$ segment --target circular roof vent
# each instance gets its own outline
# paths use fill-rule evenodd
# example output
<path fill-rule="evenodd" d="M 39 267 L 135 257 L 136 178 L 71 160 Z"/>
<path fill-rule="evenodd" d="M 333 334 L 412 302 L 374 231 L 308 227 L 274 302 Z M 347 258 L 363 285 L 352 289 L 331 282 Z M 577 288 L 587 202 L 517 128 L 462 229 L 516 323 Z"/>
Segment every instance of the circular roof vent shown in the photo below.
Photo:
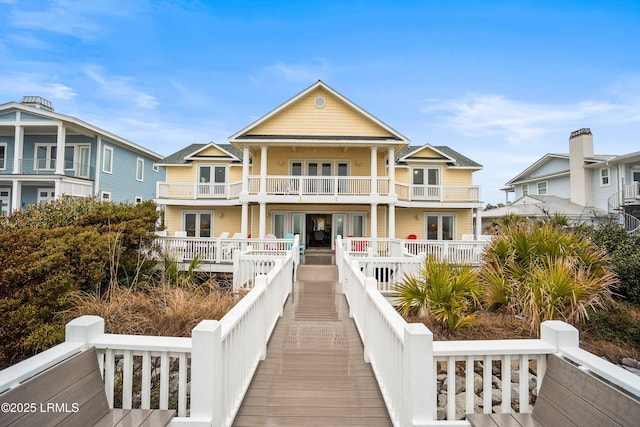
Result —
<path fill-rule="evenodd" d="M 316 108 L 322 108 L 326 105 L 326 101 L 324 97 L 320 96 L 318 96 L 314 99 L 313 103 Z"/>

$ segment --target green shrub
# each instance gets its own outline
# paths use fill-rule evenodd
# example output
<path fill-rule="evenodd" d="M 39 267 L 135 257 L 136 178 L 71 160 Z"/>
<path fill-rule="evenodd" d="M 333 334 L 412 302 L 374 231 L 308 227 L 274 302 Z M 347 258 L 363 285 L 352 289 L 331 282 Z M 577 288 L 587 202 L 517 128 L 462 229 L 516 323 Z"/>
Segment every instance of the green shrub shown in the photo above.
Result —
<path fill-rule="evenodd" d="M 462 326 L 469 324 L 473 321 L 473 314 L 469 313 L 478 300 L 478 286 L 477 273 L 470 265 L 458 266 L 443 262 L 436 261 L 433 257 L 429 257 L 422 266 L 418 275 L 409 275 L 404 277 L 402 282 L 395 287 L 394 295 L 397 299 L 397 307 L 400 312 L 405 315 L 411 314 L 430 317 L 444 327 L 455 330 Z"/>
<path fill-rule="evenodd" d="M 531 331 L 537 331 L 541 322 L 545 320 L 560 319 L 573 323 L 584 321 L 588 316 L 587 308 L 601 308 L 610 299 L 612 287 L 617 281 L 608 256 L 585 238 L 565 228 L 556 222 L 544 222 L 520 223 L 505 227 L 493 240 L 485 253 L 484 263 L 480 272 L 482 287 L 482 301 L 490 308 L 502 307 L 514 315 L 523 316 L 529 323 Z"/>
<path fill-rule="evenodd" d="M 2 317 L 0 324 L 0 366 L 5 366 L 43 350 L 63 339 L 64 325 L 55 315 L 73 306 L 68 297 L 70 292 L 82 291 L 99 293 L 110 284 L 120 281 L 137 272 L 139 248 L 151 244 L 157 215 L 154 204 L 149 202 L 137 205 L 105 203 L 92 199 L 76 199 L 64 198 L 49 204 L 31 205 L 25 210 L 0 219 L 0 310 Z"/>

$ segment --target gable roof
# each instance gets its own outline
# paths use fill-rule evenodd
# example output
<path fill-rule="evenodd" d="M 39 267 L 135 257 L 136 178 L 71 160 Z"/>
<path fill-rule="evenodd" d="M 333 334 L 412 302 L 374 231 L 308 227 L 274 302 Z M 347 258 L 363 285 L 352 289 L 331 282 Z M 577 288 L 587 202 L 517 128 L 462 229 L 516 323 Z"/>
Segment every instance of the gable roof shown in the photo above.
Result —
<path fill-rule="evenodd" d="M 85 129 L 91 133 L 103 136 L 110 140 L 110 142 L 121 145 L 148 156 L 159 161 L 163 156 L 153 151 L 135 143 L 75 117 L 59 113 L 43 108 L 38 108 L 18 102 L 9 102 L 0 105 L 0 113 L 19 110 L 31 114 L 41 116 L 48 119 L 64 122 L 69 127 L 77 131 L 79 127 Z"/>
<path fill-rule="evenodd" d="M 433 146 L 429 144 L 427 144 L 420 146 L 408 146 L 396 153 L 395 160 L 397 164 L 405 163 L 409 160 L 425 160 L 435 162 L 446 162 L 448 167 L 454 168 L 483 169 L 482 165 L 472 160 L 447 146 Z M 414 156 L 426 148 L 433 151 L 439 155 L 438 157 L 427 157 L 429 158 Z"/>
<path fill-rule="evenodd" d="M 256 141 L 266 142 L 264 141 L 276 142 L 283 141 L 290 142 L 294 141 L 307 142 L 318 140 L 328 143 L 339 143 L 345 141 L 384 141 L 404 145 L 410 142 L 407 138 L 333 89 L 320 80 L 318 81 L 254 122 L 229 137 L 230 143 L 236 143 Z M 338 100 L 341 106 L 345 107 L 356 115 L 352 116 L 363 120 L 378 129 L 378 134 L 360 134 L 356 132 L 350 133 L 338 130 L 335 135 L 312 130 L 308 132 L 301 128 L 296 132 L 285 132 L 280 134 L 253 132 L 262 128 L 271 121 L 301 102 L 302 99 L 315 91 L 321 91 Z M 325 107 L 315 106 L 320 110 Z"/>
<path fill-rule="evenodd" d="M 230 144 L 217 144 L 213 142 L 209 143 L 195 143 L 185 147 L 157 162 L 160 165 L 186 165 L 198 158 L 198 154 L 210 147 L 215 147 L 228 154 L 230 159 L 234 162 L 242 162 L 242 152 Z M 205 159 L 211 157 L 204 156 Z"/>
<path fill-rule="evenodd" d="M 535 162 L 505 184 L 507 187 L 522 182 L 527 182 L 533 180 L 537 180 L 569 174 L 569 168 L 552 173 L 530 177 L 531 174 L 553 159 L 557 158 L 558 159 L 567 160 L 567 166 L 571 155 L 564 153 L 547 153 Z M 592 157 L 585 159 L 586 166 L 598 164 L 609 160 L 615 156 L 609 155 L 595 155 Z"/>

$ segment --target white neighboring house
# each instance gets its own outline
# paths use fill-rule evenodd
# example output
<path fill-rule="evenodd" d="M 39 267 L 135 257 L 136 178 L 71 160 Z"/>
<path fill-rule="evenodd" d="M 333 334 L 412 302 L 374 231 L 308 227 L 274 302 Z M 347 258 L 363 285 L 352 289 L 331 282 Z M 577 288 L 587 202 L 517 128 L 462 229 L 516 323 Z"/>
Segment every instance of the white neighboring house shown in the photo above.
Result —
<path fill-rule="evenodd" d="M 593 142 L 593 134 L 589 128 L 583 128 L 569 134 L 569 154 L 548 153 L 508 182 L 505 188 L 507 203 L 506 207 L 483 211 L 483 219 L 485 224 L 496 218 L 508 213 L 530 217 L 559 214 L 582 221 L 594 222 L 600 220 L 605 216 L 618 218 L 630 232 L 640 230 L 640 151 L 621 155 L 594 155 Z M 515 194 L 516 200 L 512 203 L 507 202 L 511 193 Z"/>

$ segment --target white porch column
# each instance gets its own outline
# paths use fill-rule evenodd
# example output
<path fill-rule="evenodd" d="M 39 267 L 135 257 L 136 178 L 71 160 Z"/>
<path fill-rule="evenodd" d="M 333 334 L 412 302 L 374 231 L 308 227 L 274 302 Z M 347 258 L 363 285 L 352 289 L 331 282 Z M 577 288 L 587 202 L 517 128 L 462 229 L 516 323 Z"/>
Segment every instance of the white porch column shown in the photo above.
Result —
<path fill-rule="evenodd" d="M 388 228 L 388 237 L 392 239 L 396 238 L 395 237 L 395 228 L 396 224 L 395 213 L 395 204 L 390 202 L 389 206 L 389 210 L 388 221 L 389 221 Z"/>
<path fill-rule="evenodd" d="M 18 174 L 22 173 L 22 168 L 23 152 L 24 128 L 20 125 L 16 125 L 15 128 L 14 149 L 13 170 L 13 174 Z"/>
<path fill-rule="evenodd" d="M 64 174 L 65 150 L 65 144 L 66 128 L 61 124 L 58 125 L 56 152 L 57 150 L 56 157 L 56 164 L 55 173 L 62 175 Z"/>
<path fill-rule="evenodd" d="M 391 147 L 388 152 L 388 168 L 389 184 L 389 188 L 388 192 L 390 196 L 396 195 L 395 178 L 395 150 Z"/>
<path fill-rule="evenodd" d="M 264 238 L 266 234 L 266 202 L 260 202 L 259 205 L 259 238 Z"/>
<path fill-rule="evenodd" d="M 371 204 L 370 221 L 370 237 L 373 238 L 377 238 L 377 204 Z"/>
<path fill-rule="evenodd" d="M 241 194 L 248 194 L 249 188 L 248 178 L 249 174 L 249 163 L 250 151 L 248 145 L 243 148 L 243 158 L 242 181 L 242 185 Z"/>
<path fill-rule="evenodd" d="M 475 220 L 475 238 L 477 241 L 479 234 L 483 234 L 482 225 L 482 211 L 480 208 L 476 208 L 475 211 L 476 215 Z"/>
<path fill-rule="evenodd" d="M 371 195 L 378 195 L 377 186 L 377 147 L 370 147 L 371 153 Z"/>
<path fill-rule="evenodd" d="M 11 204 L 11 208 L 10 212 L 15 211 L 17 211 L 21 209 L 21 184 L 18 180 L 13 180 L 12 183 Z"/>
<path fill-rule="evenodd" d="M 243 202 L 241 206 L 241 233 L 243 237 L 247 237 L 248 235 L 248 203 L 244 202 Z"/>
<path fill-rule="evenodd" d="M 266 194 L 266 187 L 267 165 L 267 146 L 261 146 L 260 173 L 260 194 Z"/>

